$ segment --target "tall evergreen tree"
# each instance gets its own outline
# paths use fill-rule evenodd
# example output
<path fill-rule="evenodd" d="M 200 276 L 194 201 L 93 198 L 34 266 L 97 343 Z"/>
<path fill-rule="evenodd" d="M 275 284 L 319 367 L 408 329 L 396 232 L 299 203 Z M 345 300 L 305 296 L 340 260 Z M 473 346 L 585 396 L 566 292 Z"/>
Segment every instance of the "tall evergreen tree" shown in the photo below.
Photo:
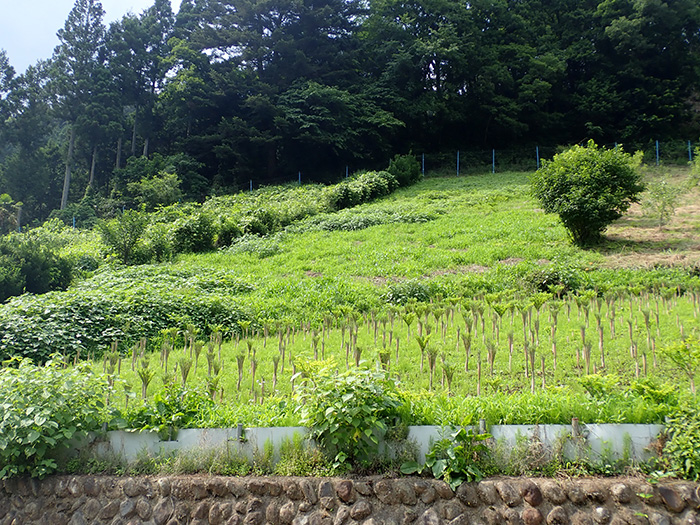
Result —
<path fill-rule="evenodd" d="M 64 210 L 68 202 L 73 165 L 76 135 L 78 130 L 78 120 L 82 117 L 94 91 L 93 79 L 102 59 L 105 31 L 103 23 L 104 10 L 99 0 L 77 0 L 68 16 L 64 28 L 58 31 L 59 44 L 54 51 L 53 66 L 53 80 L 57 97 L 56 108 L 58 112 L 68 123 L 68 150 L 66 155 L 64 183 L 60 207 Z"/>

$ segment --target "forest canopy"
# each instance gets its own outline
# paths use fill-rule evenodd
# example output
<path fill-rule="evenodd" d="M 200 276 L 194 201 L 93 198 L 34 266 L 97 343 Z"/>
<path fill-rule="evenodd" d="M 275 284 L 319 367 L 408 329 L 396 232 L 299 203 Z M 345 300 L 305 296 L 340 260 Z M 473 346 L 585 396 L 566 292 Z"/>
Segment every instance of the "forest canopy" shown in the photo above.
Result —
<path fill-rule="evenodd" d="M 262 184 L 294 179 L 297 173 L 318 181 L 337 180 L 348 166 L 353 170 L 383 166 L 396 153 L 539 144 L 569 144 L 584 141 L 635 143 L 661 138 L 695 138 L 700 134 L 700 4 L 695 0 L 476 0 L 468 2 L 445 0 L 184 0 L 175 15 L 168 0 L 155 0 L 151 7 L 106 26 L 99 0 L 77 0 L 62 29 L 53 55 L 17 75 L 7 54 L 0 49 L 0 192 L 22 204 L 22 224 L 44 220 L 55 209 L 68 218 L 91 212 L 103 216 L 150 199 L 197 198 L 244 188 L 251 178 Z M 172 181 L 168 196 L 152 195 L 166 180 Z"/>

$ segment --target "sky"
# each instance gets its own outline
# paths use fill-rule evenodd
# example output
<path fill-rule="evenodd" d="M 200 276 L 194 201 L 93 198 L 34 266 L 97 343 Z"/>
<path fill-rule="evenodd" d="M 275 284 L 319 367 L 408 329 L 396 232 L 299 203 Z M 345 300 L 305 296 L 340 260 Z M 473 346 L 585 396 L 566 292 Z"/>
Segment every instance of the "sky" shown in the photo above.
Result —
<path fill-rule="evenodd" d="M 58 43 L 56 32 L 64 26 L 69 13 L 73 7 L 75 0 L 0 0 L 0 49 L 4 49 L 7 53 L 10 63 L 18 74 L 23 73 L 29 65 L 35 64 L 39 59 L 49 59 Z M 101 0 L 105 13 L 104 22 L 107 27 L 111 22 L 119 19 L 128 12 L 138 14 L 153 4 L 153 0 Z M 171 0 L 174 13 L 179 8 L 180 0 Z"/>

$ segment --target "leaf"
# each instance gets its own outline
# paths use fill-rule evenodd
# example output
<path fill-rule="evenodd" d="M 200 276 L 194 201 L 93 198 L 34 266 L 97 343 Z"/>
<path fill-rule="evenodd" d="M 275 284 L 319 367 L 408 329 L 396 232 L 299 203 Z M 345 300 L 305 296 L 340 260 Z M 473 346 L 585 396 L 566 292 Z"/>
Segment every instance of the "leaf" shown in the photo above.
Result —
<path fill-rule="evenodd" d="M 402 464 L 400 468 L 400 472 L 405 475 L 410 475 L 416 473 L 420 473 L 422 470 L 422 465 L 415 461 L 409 461 Z"/>

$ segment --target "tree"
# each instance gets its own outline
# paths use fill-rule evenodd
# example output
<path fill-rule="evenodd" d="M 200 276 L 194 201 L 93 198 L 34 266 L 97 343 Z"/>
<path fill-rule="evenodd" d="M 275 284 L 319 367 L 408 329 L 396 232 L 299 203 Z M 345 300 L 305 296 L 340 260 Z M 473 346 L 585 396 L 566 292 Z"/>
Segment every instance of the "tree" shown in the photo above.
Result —
<path fill-rule="evenodd" d="M 606 227 L 621 216 L 633 202 L 638 202 L 638 196 L 645 189 L 637 168 L 641 161 L 641 153 L 634 156 L 625 153 L 620 146 L 613 149 L 600 148 L 592 140 L 585 146 L 577 145 L 562 153 L 555 155 L 551 161 L 544 160 L 542 166 L 531 178 L 532 190 L 545 212 L 558 214 L 569 232 L 574 243 L 578 245 L 586 245 L 599 241 Z"/>
<path fill-rule="evenodd" d="M 100 2 L 96 0 L 77 0 L 63 28 L 57 34 L 60 43 L 54 51 L 54 62 L 53 81 L 55 86 L 59 113 L 69 122 L 69 140 L 66 158 L 64 183 L 61 201 L 61 210 L 66 208 L 70 189 L 75 142 L 79 119 L 84 116 L 85 109 L 94 93 L 94 78 L 99 66 L 103 49 L 105 28 L 102 22 L 104 11 Z"/>

